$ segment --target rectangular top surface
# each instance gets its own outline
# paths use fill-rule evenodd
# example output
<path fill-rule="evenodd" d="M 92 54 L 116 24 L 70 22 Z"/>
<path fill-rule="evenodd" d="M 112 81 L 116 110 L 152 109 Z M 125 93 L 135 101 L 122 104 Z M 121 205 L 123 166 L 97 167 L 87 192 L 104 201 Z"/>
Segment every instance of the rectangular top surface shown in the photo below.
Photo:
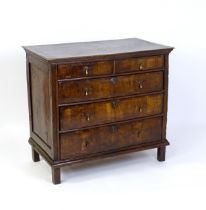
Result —
<path fill-rule="evenodd" d="M 70 43 L 56 44 L 44 45 L 24 46 L 23 48 L 28 52 L 33 53 L 47 60 L 52 60 L 76 58 L 81 57 L 102 56 L 118 54 L 130 53 L 150 51 L 161 50 L 171 50 L 174 48 L 167 46 L 150 42 L 136 38 L 130 38 L 128 39 L 110 40 L 102 41 L 84 42 Z"/>

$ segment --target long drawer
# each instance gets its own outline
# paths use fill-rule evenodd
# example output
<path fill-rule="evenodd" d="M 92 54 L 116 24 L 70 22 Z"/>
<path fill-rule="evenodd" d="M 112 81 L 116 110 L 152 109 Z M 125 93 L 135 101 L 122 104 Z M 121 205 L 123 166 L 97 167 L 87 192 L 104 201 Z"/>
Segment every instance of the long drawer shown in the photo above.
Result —
<path fill-rule="evenodd" d="M 153 115 L 162 113 L 163 101 L 163 94 L 155 94 L 157 95 L 152 95 L 140 97 L 132 97 L 121 99 L 105 101 L 104 102 L 92 103 L 77 105 L 64 106 L 60 108 L 60 129 L 61 131 L 89 126 L 121 120 L 147 116 L 149 115 Z"/>
<path fill-rule="evenodd" d="M 125 76 L 119 76 L 96 79 L 85 80 L 71 81 L 63 82 L 59 83 L 59 102 L 60 104 L 85 101 L 104 98 L 129 95 L 133 94 L 146 93 L 150 92 L 159 91 L 163 89 L 163 72 L 158 72 L 149 73 L 141 74 L 137 74 Z"/>
<path fill-rule="evenodd" d="M 111 150 L 117 149 L 140 144 L 145 143 L 161 140 L 162 118 L 161 117 L 157 118 L 154 118 L 124 123 L 118 123 L 113 125 L 100 127 L 93 129 L 88 129 L 80 131 L 74 132 L 65 133 L 60 135 L 60 143 L 61 159 L 73 158 L 77 158 L 82 155 L 92 154 L 105 151 L 109 152 Z"/>

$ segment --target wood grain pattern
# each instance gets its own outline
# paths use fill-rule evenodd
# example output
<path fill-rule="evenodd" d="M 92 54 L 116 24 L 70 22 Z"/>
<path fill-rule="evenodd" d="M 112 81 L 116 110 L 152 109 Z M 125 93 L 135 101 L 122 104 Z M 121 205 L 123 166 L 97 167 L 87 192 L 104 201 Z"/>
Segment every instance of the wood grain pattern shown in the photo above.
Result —
<path fill-rule="evenodd" d="M 122 40 L 114 40 L 95 42 L 72 43 L 52 45 L 30 46 L 24 47 L 27 54 L 27 79 L 29 104 L 30 134 L 29 142 L 32 147 L 32 155 L 33 161 L 39 161 L 39 154 L 43 157 L 52 168 L 52 180 L 55 185 L 61 183 L 61 173 L 60 168 L 67 165 L 138 151 L 155 148 L 157 149 L 157 158 L 160 162 L 165 160 L 166 147 L 169 143 L 166 139 L 168 84 L 168 56 L 173 48 L 149 42 L 139 39 L 124 39 Z"/>
<path fill-rule="evenodd" d="M 74 128 L 79 128 L 99 124 L 133 118 L 137 117 L 141 117 L 149 115 L 160 114 L 162 111 L 163 94 L 159 94 L 157 95 L 153 95 L 141 97 L 132 97 L 124 99 L 119 100 L 115 100 L 97 103 L 93 103 L 82 105 L 71 106 L 61 107 L 60 112 L 60 131 L 67 130 Z"/>
<path fill-rule="evenodd" d="M 155 53 L 160 51 L 165 52 L 169 52 L 174 48 L 167 46 L 158 44 L 146 41 L 141 39 L 135 38 L 130 38 L 128 39 L 111 40 L 101 41 L 88 42 L 70 43 L 59 44 L 47 45 L 25 46 L 23 47 L 28 53 L 32 53 L 37 55 L 42 58 L 48 61 L 53 61 L 53 62 L 58 60 L 62 62 L 63 60 L 67 61 L 71 60 L 75 60 L 75 58 L 86 58 L 87 60 L 92 57 L 93 58 L 97 56 L 104 56 L 108 57 L 111 55 L 115 55 L 119 56 L 123 54 L 127 54 L 143 52 L 149 54 L 150 52 Z"/>
<path fill-rule="evenodd" d="M 119 124 L 117 123 L 110 126 L 100 127 L 95 129 L 91 129 L 63 134 L 62 133 L 60 139 L 61 143 L 61 159 L 74 158 L 77 156 L 88 154 L 96 153 L 104 151 L 107 151 L 120 148 L 149 142 L 158 141 L 161 139 L 161 130 L 162 118 L 153 118 L 148 120 L 137 121 L 130 123 L 123 123 Z"/>
<path fill-rule="evenodd" d="M 102 75 L 112 74 L 113 72 L 114 66 L 113 61 L 103 61 L 99 62 L 94 62 L 78 63 L 60 64 L 58 66 L 58 79 L 67 79 L 83 77 L 95 76 Z"/>
<path fill-rule="evenodd" d="M 29 144 L 38 151 L 38 152 L 43 158 L 50 166 L 55 168 L 56 167 L 58 168 L 70 165 L 87 162 L 88 161 L 97 160 L 124 154 L 128 154 L 128 153 L 146 150 L 151 149 L 155 149 L 168 146 L 169 144 L 168 140 L 166 139 L 162 139 L 159 141 L 150 142 L 146 143 L 139 144 L 132 146 L 123 147 L 122 149 L 118 149 L 107 151 L 102 152 L 98 153 L 88 154 L 84 156 L 80 156 L 77 158 L 72 159 L 68 159 L 60 160 L 62 159 L 55 160 L 51 159 L 39 145 L 31 138 L 29 138 Z"/>
<path fill-rule="evenodd" d="M 98 79 L 83 80 L 63 82 L 59 83 L 59 103 L 62 104 L 66 103 L 86 101 L 98 99 L 103 98 L 107 98 L 120 96 L 124 96 L 133 94 L 146 93 L 152 92 L 159 91 L 163 89 L 163 72 L 156 72 L 150 73 L 140 74 L 124 76 L 117 76 Z"/>
<path fill-rule="evenodd" d="M 159 55 L 157 56 L 144 57 L 136 58 L 130 58 L 121 60 L 117 60 L 116 63 L 116 72 L 118 73 L 127 72 L 138 71 L 142 71 L 150 69 L 160 69 L 164 68 L 164 57 L 163 55 Z"/>
<path fill-rule="evenodd" d="M 36 134 L 47 146 L 51 147 L 52 143 L 51 134 L 51 117 L 50 112 L 49 81 L 49 74 L 48 70 L 44 69 L 43 70 L 35 65 L 31 64 L 31 68 L 30 72 L 31 76 L 31 94 L 32 98 L 31 103 L 32 117 L 32 132 Z"/>

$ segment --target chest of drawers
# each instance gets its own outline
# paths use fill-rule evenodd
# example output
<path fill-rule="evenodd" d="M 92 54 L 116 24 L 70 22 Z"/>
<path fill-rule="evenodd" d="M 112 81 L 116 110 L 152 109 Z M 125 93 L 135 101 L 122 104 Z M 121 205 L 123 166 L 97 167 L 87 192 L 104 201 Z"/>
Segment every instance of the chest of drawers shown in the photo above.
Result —
<path fill-rule="evenodd" d="M 54 184 L 60 183 L 60 168 L 67 165 L 103 158 L 136 151 L 157 148 L 157 158 L 160 162 L 165 160 L 165 147 L 169 144 L 166 138 L 167 106 L 168 88 L 168 58 L 169 54 L 173 48 L 157 44 L 134 38 L 127 39 L 104 41 L 49 45 L 29 46 L 25 46 L 27 67 L 27 77 L 30 124 L 30 134 L 29 143 L 31 144 L 33 161 L 39 161 L 39 154 L 43 157 L 52 168 L 52 179 Z"/>

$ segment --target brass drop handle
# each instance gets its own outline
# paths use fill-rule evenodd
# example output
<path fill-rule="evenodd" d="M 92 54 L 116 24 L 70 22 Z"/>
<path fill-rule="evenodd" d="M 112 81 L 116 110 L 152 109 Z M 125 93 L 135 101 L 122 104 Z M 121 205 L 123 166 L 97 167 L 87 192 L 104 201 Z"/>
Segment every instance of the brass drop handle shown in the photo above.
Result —
<path fill-rule="evenodd" d="M 112 77 L 110 80 L 110 81 L 114 86 L 117 82 L 117 78 L 116 77 Z"/>
<path fill-rule="evenodd" d="M 119 101 L 115 100 L 113 101 L 112 102 L 112 107 L 113 109 L 117 108 L 117 107 L 119 103 Z"/>
<path fill-rule="evenodd" d="M 143 70 L 143 64 L 140 64 L 139 66 L 139 70 Z"/>
<path fill-rule="evenodd" d="M 88 96 L 89 94 L 88 90 L 86 88 L 85 93 L 85 95 Z"/>
<path fill-rule="evenodd" d="M 81 150 L 83 151 L 88 147 L 89 143 L 89 141 L 88 140 L 84 140 L 86 141 L 82 142 L 82 149 Z"/>
<path fill-rule="evenodd" d="M 141 90 L 143 87 L 143 81 L 138 81 L 138 85 Z"/>
<path fill-rule="evenodd" d="M 89 67 L 88 66 L 84 66 L 85 75 L 88 76 L 89 72 L 88 69 L 89 71 Z"/>
<path fill-rule="evenodd" d="M 143 111 L 143 107 L 139 107 L 139 112 L 142 113 Z"/>
<path fill-rule="evenodd" d="M 143 112 L 143 107 L 141 106 L 137 106 L 135 111 L 141 113 Z"/>
<path fill-rule="evenodd" d="M 86 120 L 89 121 L 90 121 L 90 115 L 86 115 Z"/>
<path fill-rule="evenodd" d="M 84 113 L 85 118 L 88 123 L 91 119 L 91 113 Z"/>
<path fill-rule="evenodd" d="M 90 144 L 89 143 L 88 141 L 84 141 L 84 147 L 86 147 Z"/>
<path fill-rule="evenodd" d="M 87 96 L 91 94 L 92 93 L 92 89 L 90 88 L 85 88 L 84 91 L 84 95 Z"/>
<path fill-rule="evenodd" d="M 118 131 L 118 127 L 116 125 L 112 125 L 111 128 L 111 132 L 114 133 Z"/>

